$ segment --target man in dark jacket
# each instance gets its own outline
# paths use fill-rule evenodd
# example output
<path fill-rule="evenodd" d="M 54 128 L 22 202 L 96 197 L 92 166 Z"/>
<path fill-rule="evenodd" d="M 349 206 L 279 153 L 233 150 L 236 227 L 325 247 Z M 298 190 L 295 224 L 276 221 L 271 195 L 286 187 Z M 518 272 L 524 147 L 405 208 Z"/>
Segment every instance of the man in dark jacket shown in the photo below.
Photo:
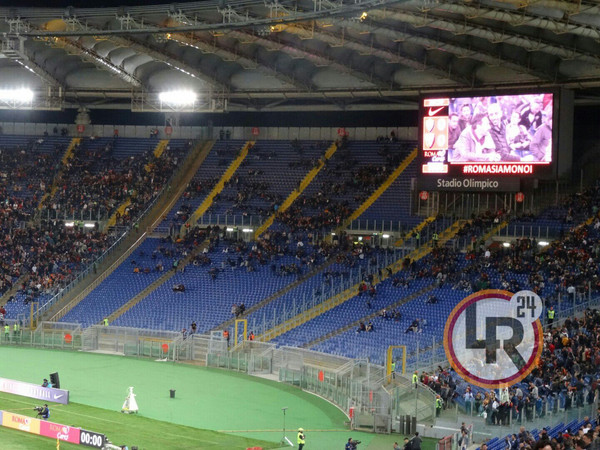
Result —
<path fill-rule="evenodd" d="M 547 156 L 551 150 L 552 136 L 552 114 L 544 115 L 544 122 L 536 131 L 532 139 L 530 146 L 530 151 L 536 162 L 537 161 L 547 161 L 551 160 Z"/>

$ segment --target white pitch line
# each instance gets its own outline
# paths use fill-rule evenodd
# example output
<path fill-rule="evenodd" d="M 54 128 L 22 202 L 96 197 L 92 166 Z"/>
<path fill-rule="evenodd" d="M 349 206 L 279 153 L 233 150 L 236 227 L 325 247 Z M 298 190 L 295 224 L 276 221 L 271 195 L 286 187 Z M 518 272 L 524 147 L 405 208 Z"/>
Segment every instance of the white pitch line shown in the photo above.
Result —
<path fill-rule="evenodd" d="M 92 419 L 106 422 L 116 424 L 121 424 L 122 422 L 110 420 L 109 419 L 101 418 L 98 417 L 85 414 L 79 413 L 72 411 L 65 410 L 63 413 L 75 415 Z"/>

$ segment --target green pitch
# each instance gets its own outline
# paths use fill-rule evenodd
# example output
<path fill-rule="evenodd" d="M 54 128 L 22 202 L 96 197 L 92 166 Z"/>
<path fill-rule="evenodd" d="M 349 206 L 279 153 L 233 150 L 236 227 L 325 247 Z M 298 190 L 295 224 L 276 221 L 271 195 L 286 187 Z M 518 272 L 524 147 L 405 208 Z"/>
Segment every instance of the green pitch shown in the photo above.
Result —
<path fill-rule="evenodd" d="M 348 437 L 361 440 L 360 450 L 390 449 L 394 441 L 401 443 L 402 436 L 380 436 L 367 433 L 350 432 L 345 424 L 347 418 L 338 408 L 323 400 L 292 386 L 222 370 L 115 356 L 13 347 L 0 347 L 0 377 L 40 384 L 52 372 L 59 372 L 62 388 L 70 391 L 70 405 L 51 404 L 51 421 L 104 433 L 115 444 L 137 445 L 141 449 L 245 449 L 249 447 L 278 448 L 283 434 L 283 414 L 281 408 L 286 407 L 286 435 L 295 444 L 295 429 L 302 426 L 307 432 L 306 450 L 343 448 Z M 20 449 L 56 449 L 56 441 L 0 427 L 1 448 Z M 0 393 L 0 409 L 34 417 L 33 406 L 41 402 L 32 399 Z M 129 415 L 119 413 L 129 386 L 133 386 L 140 413 Z M 424 449 L 433 448 L 434 442 L 425 442 Z M 61 442 L 63 449 L 79 447 Z M 170 398 L 170 389 L 176 389 L 175 399 Z"/>

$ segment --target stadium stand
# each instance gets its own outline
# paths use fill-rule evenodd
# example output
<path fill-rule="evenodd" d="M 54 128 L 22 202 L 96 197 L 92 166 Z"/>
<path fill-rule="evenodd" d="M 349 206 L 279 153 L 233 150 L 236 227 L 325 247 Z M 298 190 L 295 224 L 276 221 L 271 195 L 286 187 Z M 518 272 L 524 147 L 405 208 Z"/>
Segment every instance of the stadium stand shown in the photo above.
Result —
<path fill-rule="evenodd" d="M 102 352 L 226 368 L 288 383 L 328 399 L 347 415 L 351 429 L 416 436 L 403 449 L 421 450 L 419 434 L 441 438 L 436 450 L 472 450 L 475 435 L 482 450 L 600 450 L 600 204 L 598 106 L 600 102 L 600 9 L 596 2 L 534 1 L 399 2 L 394 0 L 322 2 L 181 2 L 176 5 L 123 0 L 124 6 L 27 7 L 28 1 L 5 8 L 1 50 L 0 129 L 0 343 Z M 523 326 L 544 345 L 529 345 L 532 357 L 526 361 L 515 348 Z M 498 300 L 498 311 L 468 306 L 482 291 Z M 495 359 L 500 346 L 518 372 L 499 379 L 505 367 Z M 462 367 L 454 354 L 456 329 L 470 355 Z M 527 297 L 531 320 L 503 308 Z M 497 389 L 464 368 L 483 368 L 494 374 Z M 454 329 L 461 307 L 468 317 Z M 534 321 L 536 304 L 542 304 L 541 321 Z M 336 448 L 315 444 L 309 432 L 308 448 Z"/>
<path fill-rule="evenodd" d="M 403 195 L 416 171 L 412 161 L 345 232 L 336 228 L 388 178 L 383 174 L 404 161 L 409 146 L 398 144 L 371 166 L 371 159 L 353 157 L 356 149 L 376 149 L 381 143 L 343 142 L 328 162 L 320 160 L 329 143 L 314 141 L 259 141 L 251 146 L 245 141 L 221 141 L 215 144 L 179 200 L 161 220 L 166 227 L 156 236 L 146 238 L 121 264 L 60 319 L 87 328 L 108 318 L 115 329 L 141 328 L 182 332 L 183 337 L 226 330 L 233 335 L 235 318 L 247 320 L 249 335 L 282 348 L 306 348 L 337 357 L 385 365 L 385 349 L 402 341 L 408 371 L 418 370 L 420 382 L 443 400 L 444 417 L 453 407 L 487 427 L 534 423 L 539 420 L 558 420 L 571 410 L 592 405 L 598 386 L 594 350 L 590 350 L 600 319 L 595 311 L 587 311 L 583 319 L 569 318 L 581 298 L 598 293 L 598 187 L 565 198 L 560 205 L 527 218 L 531 226 L 551 229 L 556 239 L 549 242 L 522 234 L 524 219 L 502 210 L 474 215 L 468 221 L 441 216 L 426 218 L 411 215 L 411 206 Z M 12 294 L 6 300 L 5 319 L 26 318 L 30 303 L 46 301 L 109 246 L 117 235 L 75 226 L 67 227 L 47 215 L 36 229 L 30 230 L 24 222 L 57 180 L 59 188 L 43 203 L 74 212 L 108 199 L 103 218 L 113 215 L 134 194 L 143 200 L 126 222 L 117 217 L 116 224 L 132 223 L 143 206 L 153 199 L 188 151 L 189 141 L 174 147 L 147 139 L 131 147 L 121 138 L 76 141 L 63 168 L 60 161 L 70 140 L 63 138 L 41 153 L 37 163 L 45 170 L 41 185 L 6 183 L 22 204 L 7 209 L 5 226 L 12 243 L 40 250 L 5 253 L 14 263 L 4 266 L 3 290 Z M 442 331 L 452 308 L 469 293 L 489 288 L 516 290 L 531 289 L 555 307 L 561 325 L 549 331 L 540 369 L 505 393 L 509 399 L 500 401 L 500 394 L 467 384 L 443 364 Z M 397 232 L 396 248 L 371 245 L 359 223 L 389 220 L 390 230 Z M 256 217 L 256 226 L 271 216 L 278 219 L 258 236 L 220 222 L 235 217 Z M 488 449 L 545 441 L 544 433 L 533 428 L 532 433 L 489 440 Z M 285 213 L 277 215 L 277 208 L 317 162 L 323 165 Z M 227 172 L 231 173 L 196 225 L 184 226 Z M 577 433 L 588 421 L 557 422 L 545 432 L 551 437 Z M 18 147 L 9 161 L 24 178 L 36 176 L 30 167 L 18 167 Z M 234 172 L 231 165 L 246 145 L 248 153 Z M 77 189 L 95 184 L 109 190 L 94 191 Z M 515 237 L 506 242 L 499 230 Z M 137 184 L 120 189 L 137 176 Z M 293 176 L 280 176 L 291 167 Z M 81 180 L 71 187 L 66 180 Z"/>
<path fill-rule="evenodd" d="M 121 139 L 116 147 L 125 147 L 119 154 L 126 165 L 117 169 L 111 166 L 115 161 L 107 149 L 112 141 L 101 142 L 99 148 L 108 153 L 104 159 L 100 150 L 88 150 L 80 145 L 66 161 L 67 167 L 64 171 L 60 160 L 70 139 L 65 137 L 42 137 L 38 139 L 10 139 L 3 135 L 4 141 L 17 148 L 6 148 L 3 153 L 7 167 L 23 181 L 12 180 L 12 176 L 5 178 L 11 189 L 11 197 L 16 192 L 21 192 L 18 203 L 7 198 L 4 220 L 4 256 L 9 263 L 3 267 L 2 292 L 12 294 L 5 299 L 8 318 L 15 318 L 29 311 L 31 301 L 44 302 L 73 280 L 84 269 L 106 251 L 119 235 L 116 231 L 103 232 L 99 230 L 97 220 L 101 218 L 91 212 L 104 203 L 105 217 L 128 195 L 130 200 L 124 213 L 117 218 L 117 225 L 132 224 L 146 207 L 157 195 L 170 175 L 189 149 L 189 142 L 181 140 L 169 145 L 159 157 L 147 153 L 147 141 L 136 146 L 135 139 Z M 24 222 L 32 219 L 43 196 L 52 211 L 39 211 L 40 224 L 30 228 Z M 54 195 L 43 195 L 52 191 L 53 180 L 58 172 L 66 180 Z M 41 155 L 36 159 L 25 159 L 20 156 L 23 149 L 19 146 L 29 146 L 30 150 Z M 67 226 L 59 219 L 78 219 Z M 90 220 L 91 228 L 85 227 L 83 220 Z M 62 207 L 64 214 L 58 217 Z M 28 184 L 23 183 L 29 178 Z"/>
<path fill-rule="evenodd" d="M 365 256 L 362 251 L 370 248 L 363 245 L 357 247 L 361 253 L 345 249 L 346 255 L 332 252 L 326 245 L 313 246 L 311 234 L 269 231 L 250 250 L 246 244 L 235 243 L 226 232 L 219 237 L 228 243 L 220 248 L 218 242 L 205 255 L 205 260 L 195 259 L 168 283 L 186 286 L 186 296 L 195 298 L 195 305 L 186 310 L 182 308 L 167 312 L 173 316 L 167 323 L 152 322 L 152 326 L 163 329 L 178 329 L 192 318 L 198 322 L 200 333 L 216 327 L 227 321 L 232 299 L 247 295 L 249 284 L 254 277 L 256 294 L 246 299 L 245 307 L 252 311 L 255 305 L 285 288 L 306 272 L 317 268 L 315 275 L 289 292 L 276 299 L 267 313 L 277 315 L 279 308 L 287 308 L 291 313 L 294 302 L 310 301 L 314 304 L 332 293 L 332 285 L 353 284 L 360 281 L 360 271 L 374 272 L 379 256 Z M 143 316 L 156 309 L 154 302 L 164 302 L 167 297 L 172 295 L 171 288 L 166 285 L 159 287 L 144 300 L 118 319 L 115 325 L 144 326 Z M 288 144 L 290 157 L 284 160 L 285 165 L 307 170 L 312 163 L 306 158 L 319 156 L 327 143 L 294 141 Z M 271 151 L 262 150 L 272 144 L 268 140 L 264 148 L 262 141 L 252 148 L 246 161 L 253 161 L 273 157 Z M 236 153 L 229 150 L 240 143 L 220 140 L 220 145 L 213 148 L 211 155 L 234 157 Z M 259 310 L 253 312 L 250 325 L 257 330 L 265 330 L 265 310 Z M 167 217 L 185 216 L 183 209 L 189 214 L 193 207 L 178 203 Z M 337 262 L 324 273 L 318 272 L 318 266 L 334 256 Z M 229 186 L 216 199 L 219 204 L 230 189 L 235 190 L 236 178 L 243 175 L 237 175 L 230 181 Z M 383 150 L 388 164 L 399 164 L 401 153 L 395 156 Z M 213 177 L 208 173 L 197 175 L 193 183 L 204 183 L 206 176 Z M 212 167 L 216 158 L 209 156 L 202 167 Z M 202 282 L 203 271 L 214 281 L 209 284 Z M 285 189 L 292 189 L 296 180 L 288 181 Z M 243 271 L 247 273 L 248 281 L 241 280 L 239 275 Z M 282 169 L 281 163 L 276 163 L 272 173 Z M 190 192 L 189 187 L 183 198 L 188 199 Z M 199 315 L 208 315 L 209 319 L 200 319 Z M 397 145 L 396 149 L 402 150 L 405 146 Z M 226 160 L 221 160 L 220 165 L 227 165 Z M 360 142 L 361 147 L 369 145 Z M 70 316 L 73 321 L 77 316 Z M 218 150 L 224 146 L 226 150 Z"/>

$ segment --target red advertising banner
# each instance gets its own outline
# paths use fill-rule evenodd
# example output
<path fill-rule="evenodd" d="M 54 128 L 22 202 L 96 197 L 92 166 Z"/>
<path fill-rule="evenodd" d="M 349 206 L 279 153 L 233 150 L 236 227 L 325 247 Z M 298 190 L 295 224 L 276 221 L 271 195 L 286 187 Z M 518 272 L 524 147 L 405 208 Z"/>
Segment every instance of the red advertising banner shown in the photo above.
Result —
<path fill-rule="evenodd" d="M 40 433 L 40 420 L 35 418 L 3 411 L 2 416 L 2 426 L 39 435 Z"/>
<path fill-rule="evenodd" d="M 80 444 L 80 429 L 75 427 L 53 423 L 52 422 L 40 421 L 40 435 L 76 444 Z"/>
<path fill-rule="evenodd" d="M 12 413 L 0 410 L 0 426 L 4 426 L 10 428 L 67 442 L 75 444 L 98 448 L 103 448 L 105 441 L 105 435 L 71 426 L 50 422 L 27 416 Z"/>

